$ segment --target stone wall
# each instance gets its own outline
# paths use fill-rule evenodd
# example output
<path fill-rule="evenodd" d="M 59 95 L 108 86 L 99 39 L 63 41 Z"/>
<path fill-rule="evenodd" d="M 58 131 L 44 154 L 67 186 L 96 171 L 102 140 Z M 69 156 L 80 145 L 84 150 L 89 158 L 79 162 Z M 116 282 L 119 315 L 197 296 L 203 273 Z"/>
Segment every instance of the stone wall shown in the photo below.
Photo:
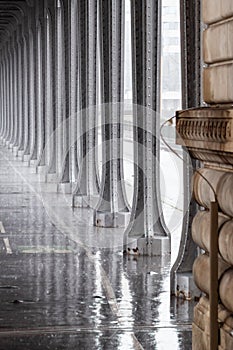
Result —
<path fill-rule="evenodd" d="M 177 138 L 177 143 L 187 147 L 191 156 L 196 159 L 202 161 L 202 167 L 193 175 L 193 196 L 200 206 L 200 210 L 196 215 L 192 224 L 192 235 L 195 242 L 202 250 L 202 254 L 194 261 L 193 272 L 195 283 L 202 292 L 202 296 L 194 311 L 193 328 L 193 349 L 200 350 L 233 349 L 233 110 L 232 106 L 233 101 L 233 0 L 203 0 L 202 16 L 205 27 L 203 34 L 203 59 L 205 63 L 203 71 L 203 97 L 208 107 L 194 109 L 178 112 L 176 120 Z M 210 275 L 210 239 L 212 234 L 211 229 L 210 204 L 216 198 L 218 203 L 218 258 L 218 269 L 217 273 L 218 277 L 218 345 L 213 349 L 210 339 L 211 333 L 210 316 L 211 312 L 210 305 L 211 288 Z"/>

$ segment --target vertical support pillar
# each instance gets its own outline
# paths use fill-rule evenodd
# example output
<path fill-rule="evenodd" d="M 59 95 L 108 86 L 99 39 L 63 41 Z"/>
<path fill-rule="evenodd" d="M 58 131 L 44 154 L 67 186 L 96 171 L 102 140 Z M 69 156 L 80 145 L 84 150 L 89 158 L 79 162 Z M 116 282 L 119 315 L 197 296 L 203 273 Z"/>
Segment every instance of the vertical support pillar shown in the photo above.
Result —
<path fill-rule="evenodd" d="M 94 0 L 88 0 L 84 2 L 80 1 L 79 4 L 78 16 L 80 44 L 79 49 L 80 54 L 79 55 L 80 60 L 79 64 L 80 94 L 80 110 L 78 114 L 80 123 L 80 133 L 78 142 L 80 146 L 80 164 L 77 184 L 73 194 L 72 206 L 89 207 L 95 207 L 98 200 L 98 193 L 99 189 L 98 182 L 98 178 L 96 170 L 96 155 L 97 137 L 96 133 L 97 103 L 96 81 L 97 73 L 96 61 L 97 57 L 97 2 Z"/>
<path fill-rule="evenodd" d="M 78 92 L 81 92 L 78 88 L 79 84 L 78 59 L 78 53 L 79 55 L 78 47 L 79 39 L 78 16 L 78 4 L 77 0 L 72 0 L 70 4 L 70 28 L 69 32 L 70 38 L 70 58 L 69 63 L 70 67 L 69 78 L 70 100 L 69 106 L 70 128 L 70 153 L 71 151 L 70 159 L 70 163 L 71 181 L 74 182 L 77 180 L 79 170 L 78 161 L 78 139 L 77 135 L 78 117 Z"/>
<path fill-rule="evenodd" d="M 181 22 L 181 40 L 182 84 L 182 108 L 184 109 L 201 106 L 201 52 L 200 45 L 201 41 L 200 4 L 200 0 L 196 1 L 181 0 L 180 4 Z M 191 165 L 189 155 L 184 150 L 183 155 L 184 167 L 183 165 L 184 191 L 184 210 L 185 214 L 183 220 L 181 239 L 178 256 L 171 270 L 170 276 L 171 282 L 171 294 L 176 294 L 178 289 L 183 291 L 185 295 L 192 297 L 199 296 L 199 291 L 194 283 L 192 273 L 192 267 L 197 254 L 197 248 L 192 239 L 191 230 L 191 222 L 197 211 L 197 205 L 191 197 L 191 179 L 193 172 L 198 166 L 198 161 L 192 160 Z"/>
<path fill-rule="evenodd" d="M 30 71 L 29 64 L 29 42 L 28 23 L 26 18 L 24 19 L 23 28 L 23 82 L 23 117 L 24 121 L 23 140 L 23 150 L 22 155 L 20 151 L 19 156 L 23 155 L 22 156 L 22 160 L 25 161 L 29 161 L 30 157 L 30 130 L 29 107 L 30 100 L 29 95 L 29 69 Z"/>
<path fill-rule="evenodd" d="M 36 45 L 36 87 L 37 103 L 36 112 L 37 118 L 38 138 L 37 149 L 38 157 L 37 168 L 37 172 L 44 172 L 45 175 L 46 167 L 46 128 L 45 107 L 46 103 L 45 102 L 48 96 L 46 96 L 46 58 L 46 23 L 47 23 L 45 7 L 44 0 L 37 3 L 37 16 Z"/>
<path fill-rule="evenodd" d="M 4 143 L 7 131 L 7 100 L 7 85 L 6 83 L 7 79 L 7 75 L 6 58 L 6 47 L 4 47 L 3 50 L 3 114 L 4 120 L 2 136 L 3 143 Z"/>
<path fill-rule="evenodd" d="M 160 76 L 161 22 L 161 2 L 150 0 L 132 0 L 131 5 L 133 75 L 134 143 L 135 181 L 134 185 L 135 189 L 130 223 L 125 233 L 124 243 L 130 250 L 133 246 L 138 248 L 140 254 L 145 255 L 160 255 L 170 252 L 170 239 L 169 234 L 164 222 L 161 206 L 159 172 L 159 157 L 160 147 L 159 136 L 160 120 L 159 116 L 160 108 Z"/>
<path fill-rule="evenodd" d="M 104 227 L 123 227 L 127 226 L 129 220 L 130 214 L 123 183 L 123 165 L 122 152 L 123 144 L 122 140 L 123 130 L 123 82 L 124 64 L 123 60 L 124 27 L 124 17 L 125 5 L 124 0 L 116 0 L 108 1 L 100 0 L 99 4 L 100 41 L 101 82 L 102 116 L 102 123 L 103 153 L 102 157 L 103 161 L 101 189 L 100 192 L 100 200 L 94 213 L 94 225 Z"/>
<path fill-rule="evenodd" d="M 8 146 L 10 148 L 12 148 L 13 142 L 13 138 L 16 125 L 15 120 L 14 92 L 14 61 L 13 63 L 14 57 L 14 37 L 15 36 L 11 35 L 9 43 L 9 61 L 10 71 L 9 88 L 10 94 L 9 98 L 10 102 L 10 113 L 11 127 L 9 131 L 9 135 Z"/>
<path fill-rule="evenodd" d="M 14 151 L 14 148 L 17 147 L 18 143 L 18 137 L 19 123 L 19 119 L 18 100 L 18 90 L 17 86 L 18 82 L 17 75 L 18 52 L 17 32 L 17 29 L 14 33 L 14 37 L 13 54 L 13 88 L 14 94 L 13 92 L 14 100 L 13 98 L 14 110 L 14 132 L 12 142 L 12 151 Z"/>
<path fill-rule="evenodd" d="M 57 153 L 56 130 L 57 126 L 56 117 L 56 110 L 55 106 L 56 100 L 56 67 L 55 63 L 56 59 L 56 51 L 57 47 L 56 40 L 56 13 L 55 8 L 56 2 L 52 0 L 47 0 L 46 4 L 47 12 L 47 29 L 46 52 L 47 61 L 46 64 L 46 92 L 48 97 L 46 107 L 46 117 L 48 120 L 48 135 L 47 133 L 48 141 L 47 140 L 48 148 L 48 153 L 49 160 L 47 172 L 46 177 L 47 182 L 53 182 L 57 183 Z"/>
<path fill-rule="evenodd" d="M 18 48 L 19 52 L 18 59 L 18 63 L 17 67 L 18 71 L 18 99 L 19 119 L 19 126 L 18 143 L 18 147 L 16 150 L 18 156 L 21 156 L 23 153 L 23 148 L 24 128 L 24 95 L 23 91 L 24 87 L 24 41 L 22 33 L 22 25 L 20 25 L 18 31 Z"/>
<path fill-rule="evenodd" d="M 36 72 L 36 57 L 37 53 L 36 46 L 37 41 L 36 22 L 37 22 L 36 15 L 36 8 L 37 7 L 33 6 L 28 9 L 29 13 L 29 72 L 29 91 L 30 97 L 29 108 L 30 130 L 30 152 L 29 165 L 37 165 L 38 151 L 37 145 L 38 143 L 38 133 L 37 112 L 37 102 L 38 96 L 36 93 L 36 83 L 37 79 Z"/>
<path fill-rule="evenodd" d="M 9 144 L 11 128 L 12 128 L 12 122 L 11 118 L 12 116 L 11 111 L 11 107 L 12 107 L 10 102 L 11 94 L 11 90 L 10 92 L 11 86 L 10 82 L 11 80 L 11 67 L 10 42 L 8 41 L 6 45 L 6 108 L 7 114 L 6 112 L 7 122 L 7 127 L 5 139 L 5 143 L 8 147 Z"/>
<path fill-rule="evenodd" d="M 70 57 L 70 38 L 69 34 L 71 22 L 70 24 L 70 1 L 62 1 L 60 10 L 58 7 L 58 16 L 60 16 L 57 30 L 59 34 L 60 31 L 60 38 L 58 38 L 60 41 L 60 48 L 61 50 L 60 59 L 58 59 L 58 92 L 60 96 L 58 96 L 59 100 L 58 107 L 61 110 L 57 112 L 62 114 L 60 119 L 61 125 L 58 125 L 58 127 L 60 138 L 60 144 L 61 148 L 59 154 L 60 152 L 61 163 L 59 167 L 59 177 L 58 179 L 59 183 L 58 190 L 67 193 L 71 193 L 70 163 L 70 109 L 69 111 L 70 103 Z"/>

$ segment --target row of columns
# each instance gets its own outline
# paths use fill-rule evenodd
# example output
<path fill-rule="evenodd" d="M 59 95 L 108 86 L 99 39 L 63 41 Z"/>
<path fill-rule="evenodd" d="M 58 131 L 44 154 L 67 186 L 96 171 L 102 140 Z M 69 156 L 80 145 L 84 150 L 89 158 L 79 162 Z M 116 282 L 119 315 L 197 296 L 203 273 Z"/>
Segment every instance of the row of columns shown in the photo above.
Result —
<path fill-rule="evenodd" d="M 161 21 L 161 0 L 131 0 L 133 97 L 134 192 L 132 209 L 127 201 L 124 184 L 123 153 L 123 140 L 124 118 L 123 103 L 124 65 L 125 5 L 124 0 L 107 1 L 103 0 L 42 0 L 29 3 L 24 9 L 24 14 L 1 48 L 0 75 L 0 115 L 1 139 L 18 157 L 36 167 L 37 172 L 44 175 L 45 181 L 57 184 L 59 191 L 72 192 L 72 207 L 93 207 L 93 224 L 102 227 L 126 227 L 124 244 L 130 249 L 136 246 L 141 254 L 157 255 L 170 251 L 170 238 L 164 222 L 160 199 L 159 160 L 159 128 Z M 101 128 L 102 146 L 102 176 L 100 177 L 97 167 L 98 129 L 99 123 Z M 97 118 L 100 112 L 101 121 Z"/>

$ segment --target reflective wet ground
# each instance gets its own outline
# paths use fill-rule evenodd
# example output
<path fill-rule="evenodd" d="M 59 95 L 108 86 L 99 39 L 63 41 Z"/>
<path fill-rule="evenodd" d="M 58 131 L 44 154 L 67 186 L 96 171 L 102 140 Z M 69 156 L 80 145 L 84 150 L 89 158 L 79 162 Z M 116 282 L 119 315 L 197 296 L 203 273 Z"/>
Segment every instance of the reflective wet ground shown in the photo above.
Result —
<path fill-rule="evenodd" d="M 93 213 L 91 209 L 71 209 L 71 195 L 48 193 L 55 185 L 39 183 L 40 177 L 3 147 L 0 147 L 0 220 L 2 224 L 0 236 L 0 350 L 73 349 L 77 350 L 112 349 L 167 349 L 191 349 L 191 327 L 193 303 L 185 300 L 170 299 L 169 282 L 170 277 L 171 257 L 153 258 L 133 256 L 124 256 L 122 247 L 123 230 L 94 228 L 92 224 Z M 173 236 L 172 245 L 178 247 L 177 239 Z"/>

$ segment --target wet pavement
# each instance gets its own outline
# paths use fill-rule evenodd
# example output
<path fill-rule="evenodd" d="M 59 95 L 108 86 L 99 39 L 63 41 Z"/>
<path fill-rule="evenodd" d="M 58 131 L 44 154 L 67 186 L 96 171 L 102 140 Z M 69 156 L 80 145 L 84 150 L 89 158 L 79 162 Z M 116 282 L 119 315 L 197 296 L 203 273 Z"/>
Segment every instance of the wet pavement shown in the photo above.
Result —
<path fill-rule="evenodd" d="M 11 152 L 0 146 L 0 219 L 2 223 L 0 238 L 0 350 L 72 349 L 76 350 L 113 349 L 156 349 L 160 350 L 191 349 L 191 327 L 193 302 L 170 298 L 169 286 L 171 262 L 174 258 L 174 254 L 158 258 L 154 258 L 124 255 L 122 246 L 123 238 L 123 230 L 94 228 L 92 224 L 93 213 L 91 209 L 71 209 L 71 195 L 49 193 L 51 186 L 40 182 L 40 177 L 29 167 L 13 156 Z M 177 250 L 178 235 L 172 241 Z"/>

